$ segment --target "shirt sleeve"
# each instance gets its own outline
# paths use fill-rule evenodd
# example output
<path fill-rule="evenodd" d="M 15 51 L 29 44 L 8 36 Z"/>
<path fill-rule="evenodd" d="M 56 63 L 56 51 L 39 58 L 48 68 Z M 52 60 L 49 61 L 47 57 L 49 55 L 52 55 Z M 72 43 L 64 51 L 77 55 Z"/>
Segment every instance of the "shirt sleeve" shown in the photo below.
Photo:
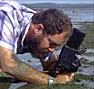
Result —
<path fill-rule="evenodd" d="M 7 48 L 11 50 L 13 50 L 14 45 L 14 41 L 15 39 L 13 33 L 13 26 L 9 18 L 8 17 L 8 16 L 4 11 L 0 10 L 0 46 Z"/>

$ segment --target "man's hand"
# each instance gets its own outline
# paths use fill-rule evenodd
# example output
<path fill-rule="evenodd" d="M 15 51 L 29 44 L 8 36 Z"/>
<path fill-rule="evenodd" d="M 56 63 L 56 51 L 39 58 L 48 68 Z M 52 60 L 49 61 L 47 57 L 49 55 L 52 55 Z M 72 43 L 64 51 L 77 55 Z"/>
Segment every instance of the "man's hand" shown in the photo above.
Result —
<path fill-rule="evenodd" d="M 56 84 L 65 84 L 73 80 L 74 76 L 74 73 L 65 73 L 67 74 L 57 75 L 58 76 L 54 79 L 56 80 Z"/>
<path fill-rule="evenodd" d="M 43 59 L 40 59 L 41 62 L 43 66 L 44 71 L 48 71 L 53 70 L 55 66 L 57 61 L 58 61 L 58 56 L 54 54 L 52 54 L 50 59 L 47 61 L 45 63 Z"/>
<path fill-rule="evenodd" d="M 1 64 L 0 66 L 0 73 L 3 72 L 3 71 L 1 67 Z"/>
<path fill-rule="evenodd" d="M 64 73 L 62 74 L 58 74 L 56 78 L 55 77 L 56 83 L 57 84 L 64 84 L 69 82 L 73 80 L 74 76 L 74 73 Z M 44 73 L 47 73 L 48 75 L 48 71 L 53 70 L 55 65 L 56 65 L 56 63 L 58 60 L 58 56 L 57 56 L 53 54 L 52 55 L 52 56 L 50 60 L 44 63 L 42 62 L 44 69 Z"/>
<path fill-rule="evenodd" d="M 2 69 L 0 67 L 0 72 L 2 72 Z"/>

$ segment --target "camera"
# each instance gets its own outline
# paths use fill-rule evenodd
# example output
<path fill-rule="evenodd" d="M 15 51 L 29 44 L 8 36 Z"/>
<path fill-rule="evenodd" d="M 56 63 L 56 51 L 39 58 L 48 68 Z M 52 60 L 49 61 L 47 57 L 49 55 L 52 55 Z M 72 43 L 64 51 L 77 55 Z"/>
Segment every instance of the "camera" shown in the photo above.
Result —
<path fill-rule="evenodd" d="M 73 72 L 76 72 L 81 65 L 81 64 L 77 56 L 75 55 L 79 55 L 85 52 L 87 50 L 85 49 L 86 50 L 83 49 L 79 51 L 80 46 L 82 43 L 86 34 L 75 28 L 74 27 L 72 34 L 67 42 L 62 48 L 60 53 L 59 58 L 53 70 L 50 70 L 49 73 L 51 76 L 56 77 L 58 74 L 59 73 L 69 72 L 67 73 L 71 72 L 69 73 Z"/>

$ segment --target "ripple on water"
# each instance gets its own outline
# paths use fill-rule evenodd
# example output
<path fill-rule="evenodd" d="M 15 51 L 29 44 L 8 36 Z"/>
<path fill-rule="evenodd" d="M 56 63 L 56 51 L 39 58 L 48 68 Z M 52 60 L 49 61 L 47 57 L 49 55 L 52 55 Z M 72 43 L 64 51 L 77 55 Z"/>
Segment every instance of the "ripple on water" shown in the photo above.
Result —
<path fill-rule="evenodd" d="M 88 65 L 84 65 L 78 69 L 81 70 L 77 72 L 78 74 L 89 75 L 94 75 L 94 66 Z"/>
<path fill-rule="evenodd" d="M 79 85 L 83 85 L 87 88 L 90 89 L 94 89 L 94 81 L 86 80 L 88 81 L 84 80 L 80 80 L 80 82 L 75 82 L 75 84 Z"/>

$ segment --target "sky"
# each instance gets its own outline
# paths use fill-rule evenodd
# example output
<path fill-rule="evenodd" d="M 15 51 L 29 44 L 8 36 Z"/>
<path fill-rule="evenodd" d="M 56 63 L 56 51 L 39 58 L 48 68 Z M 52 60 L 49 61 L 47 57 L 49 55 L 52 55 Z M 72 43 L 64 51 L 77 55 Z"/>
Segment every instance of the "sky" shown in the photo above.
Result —
<path fill-rule="evenodd" d="M 18 0 L 19 2 L 24 3 L 32 3 L 30 4 L 35 3 L 43 3 L 47 2 L 51 3 L 55 3 L 62 4 L 60 3 L 67 4 L 94 4 L 94 0 Z"/>

